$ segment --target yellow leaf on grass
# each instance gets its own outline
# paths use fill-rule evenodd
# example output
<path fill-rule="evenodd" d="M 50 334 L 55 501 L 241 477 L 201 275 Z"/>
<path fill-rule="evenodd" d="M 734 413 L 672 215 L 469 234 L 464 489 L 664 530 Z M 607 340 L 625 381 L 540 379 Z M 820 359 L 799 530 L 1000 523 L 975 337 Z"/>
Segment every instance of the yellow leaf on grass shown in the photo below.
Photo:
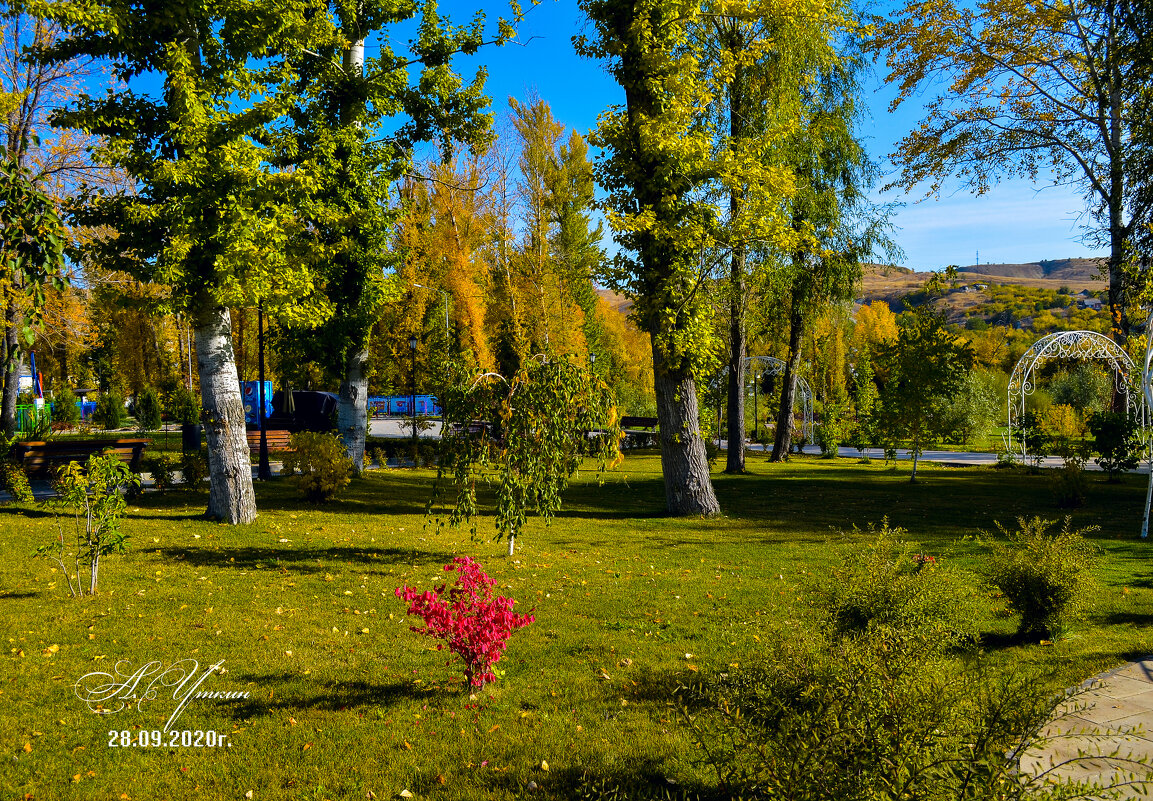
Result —
<path fill-rule="evenodd" d="M 32 751 L 32 747 L 30 743 L 26 742 L 23 747 L 23 749 L 26 753 L 30 753 Z"/>

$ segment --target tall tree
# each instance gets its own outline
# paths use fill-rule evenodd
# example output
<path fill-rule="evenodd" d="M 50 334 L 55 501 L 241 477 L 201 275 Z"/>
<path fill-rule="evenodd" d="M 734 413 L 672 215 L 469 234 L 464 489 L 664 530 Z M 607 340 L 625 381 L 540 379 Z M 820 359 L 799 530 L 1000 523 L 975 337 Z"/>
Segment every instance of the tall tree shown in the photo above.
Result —
<path fill-rule="evenodd" d="M 229 306 L 252 306 L 262 302 L 289 317 L 322 318 L 331 309 L 314 291 L 312 265 L 292 259 L 290 230 L 298 223 L 293 204 L 309 181 L 308 171 L 270 172 L 267 150 L 259 144 L 271 124 L 282 121 L 289 104 L 278 90 L 293 73 L 283 53 L 300 54 L 324 20 L 303 2 L 285 3 L 260 0 L 246 4 L 110 0 L 95 3 L 60 0 L 46 3 L 40 10 L 63 26 L 64 35 L 46 51 L 47 63 L 62 63 L 83 56 L 105 60 L 116 78 L 127 82 L 148 71 L 163 79 L 159 97 L 139 87 L 95 97 L 85 94 L 52 122 L 105 138 L 99 157 L 124 171 L 137 191 L 89 191 L 75 214 L 80 223 L 106 226 L 116 234 L 95 243 L 91 255 L 104 266 L 172 287 L 172 308 L 187 313 L 194 327 L 202 404 L 209 445 L 210 489 L 207 516 L 235 524 L 253 521 L 256 515 L 242 404 L 232 345 Z"/>
<path fill-rule="evenodd" d="M 699 427 L 696 372 L 714 338 L 701 290 L 708 271 L 700 261 L 716 216 L 710 205 L 695 194 L 712 176 L 710 135 L 699 126 L 698 109 L 707 106 L 709 98 L 699 81 L 700 67 L 689 48 L 687 24 L 701 11 L 696 3 L 657 2 L 644 4 L 623 0 L 582 0 L 581 6 L 593 23 L 596 39 L 577 39 L 579 53 L 608 60 L 608 70 L 625 92 L 625 105 L 605 112 L 590 141 L 605 151 L 596 168 L 600 185 L 609 193 L 610 223 L 621 248 L 614 260 L 610 283 L 634 298 L 633 317 L 651 337 L 662 463 L 668 509 L 673 514 L 713 515 L 720 511 L 709 474 L 709 467 Z"/>
<path fill-rule="evenodd" d="M 719 243 L 728 254 L 727 294 L 729 319 L 727 391 L 728 443 L 726 472 L 743 472 L 745 463 L 745 370 L 750 254 L 766 238 L 761 222 L 774 219 L 776 208 L 791 191 L 791 167 L 780 158 L 780 144 L 800 116 L 802 97 L 818 69 L 831 67 L 838 59 L 834 44 L 843 21 L 839 15 L 800 21 L 787 14 L 749 14 L 749 7 L 722 1 L 707 3 L 694 36 L 702 51 L 712 81 L 718 88 L 713 100 L 718 118 L 714 146 L 721 202 L 728 214 L 721 221 Z M 761 165 L 760 174 L 749 166 Z"/>
<path fill-rule="evenodd" d="M 0 8 L 0 124 L 3 136 L 3 157 L 7 173 L 20 183 L 32 183 L 24 189 L 45 194 L 55 206 L 73 186 L 77 177 L 92 170 L 83 139 L 65 134 L 54 134 L 47 126 L 48 114 L 64 105 L 77 91 L 79 82 L 89 74 L 90 60 L 80 57 L 47 64 L 39 55 L 59 38 L 60 29 L 53 22 L 27 14 L 20 3 L 9 3 Z M 17 371 L 31 332 L 28 309 L 37 317 L 43 307 L 43 284 L 28 283 L 50 279 L 49 275 L 18 269 L 5 275 L 3 361 L 0 425 L 9 436 L 16 430 Z M 16 184 L 8 183 L 8 191 L 15 191 Z M 65 270 L 62 261 L 53 269 Z M 41 202 L 25 196 L 35 205 Z M 10 268 L 16 264 L 5 259 Z"/>
<path fill-rule="evenodd" d="M 893 448 L 900 442 L 907 442 L 914 458 L 910 481 L 915 482 L 920 454 L 925 444 L 935 438 L 948 434 L 954 421 L 950 413 L 954 397 L 961 389 L 973 363 L 973 354 L 967 344 L 956 339 L 946 331 L 943 316 L 929 307 L 919 307 L 916 311 L 900 318 L 898 339 L 883 344 L 877 354 L 877 370 L 882 382 L 875 422 L 879 434 L 888 447 Z"/>
<path fill-rule="evenodd" d="M 772 459 L 778 461 L 786 458 L 791 446 L 793 411 L 804 336 L 824 307 L 850 299 L 861 274 L 862 264 L 881 241 L 887 216 L 867 200 L 875 170 L 856 134 L 861 112 L 858 102 L 862 64 L 858 55 L 850 50 L 838 62 L 816 68 L 817 79 L 804 94 L 803 124 L 785 154 L 797 174 L 797 190 L 787 205 L 796 239 L 779 277 L 788 311 L 788 342 Z M 845 48 L 855 48 L 856 42 L 850 38 Z"/>
<path fill-rule="evenodd" d="M 593 23 L 596 38 L 577 37 L 578 53 L 607 60 L 607 69 L 624 90 L 625 103 L 604 114 L 590 142 L 605 149 L 596 174 L 609 195 L 609 222 L 621 247 L 606 280 L 634 298 L 633 317 L 652 340 L 654 376 L 667 504 L 673 514 L 714 514 L 720 510 L 711 483 L 700 427 L 696 377 L 720 350 L 702 289 L 711 276 L 719 245 L 755 231 L 766 240 L 783 234 L 778 200 L 790 189 L 788 171 L 767 166 L 755 155 L 771 143 L 750 137 L 718 149 L 718 114 L 731 69 L 713 70 L 713 59 L 697 36 L 705 10 L 698 1 L 583 0 L 581 6 Z M 766 16 L 782 22 L 791 20 L 798 36 L 813 28 L 822 32 L 840 24 L 837 10 L 821 3 L 796 0 L 787 7 L 757 2 L 726 4 L 722 13 L 747 21 Z M 719 192 L 741 192 L 742 213 L 734 220 L 722 220 L 715 201 Z M 772 41 L 761 41 L 753 51 L 773 47 Z"/>
<path fill-rule="evenodd" d="M 889 81 L 900 86 L 892 107 L 932 90 L 922 123 L 899 143 L 895 159 L 903 171 L 893 185 L 909 190 L 925 184 L 929 194 L 939 194 L 945 177 L 953 175 L 980 195 L 1002 176 L 1020 176 L 1035 180 L 1048 168 L 1054 183 L 1079 185 L 1090 207 L 1089 241 L 1109 247 L 1108 279 L 1114 338 L 1122 345 L 1130 332 L 1125 264 L 1132 235 L 1149 222 L 1153 196 L 1135 191 L 1131 167 L 1147 157 L 1148 143 L 1133 134 L 1143 127 L 1141 96 L 1148 96 L 1151 77 L 1135 54 L 1133 42 L 1145 29 L 1137 13 L 1144 4 L 1121 0 L 985 0 L 972 9 L 947 0 L 912 0 L 879 28 L 876 44 L 888 53 Z"/>
<path fill-rule="evenodd" d="M 394 226 L 402 211 L 401 197 L 391 197 L 388 185 L 411 173 L 413 146 L 436 138 L 447 155 L 454 140 L 476 147 L 488 141 L 491 116 L 484 113 L 483 72 L 467 86 L 451 67 L 454 55 L 473 52 L 484 44 L 482 17 L 459 29 L 441 19 L 433 3 L 423 4 L 418 34 L 410 44 L 411 52 L 398 52 L 392 39 L 397 26 L 417 16 L 417 5 L 373 1 L 331 3 L 335 34 L 317 45 L 300 69 L 301 98 L 291 116 L 295 125 L 286 138 L 285 160 L 311 166 L 319 180 L 304 209 L 307 236 L 314 238 L 327 263 L 322 270 L 326 291 L 335 312 L 319 331 L 304 333 L 304 339 L 315 344 L 317 361 L 340 364 L 338 428 L 357 470 L 363 469 L 372 324 L 384 300 L 398 297 L 404 289 L 384 276 L 397 268 L 396 254 L 389 248 Z M 370 37 L 380 54 L 366 61 L 365 44 Z M 503 25 L 494 43 L 504 42 L 512 34 Z"/>

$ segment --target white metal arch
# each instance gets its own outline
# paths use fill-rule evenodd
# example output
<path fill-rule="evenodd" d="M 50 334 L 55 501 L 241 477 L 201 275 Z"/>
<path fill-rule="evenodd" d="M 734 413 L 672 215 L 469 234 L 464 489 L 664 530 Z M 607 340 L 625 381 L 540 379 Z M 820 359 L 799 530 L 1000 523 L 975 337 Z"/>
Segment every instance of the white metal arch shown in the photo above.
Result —
<path fill-rule="evenodd" d="M 809 386 L 803 377 L 796 375 L 797 391 L 802 401 L 802 433 L 808 443 L 812 443 L 814 439 L 813 404 L 813 396 Z M 786 365 L 784 361 L 775 357 L 767 356 L 751 356 L 743 358 L 743 365 L 746 372 L 755 365 L 760 375 L 783 375 Z"/>
<path fill-rule="evenodd" d="M 1015 450 L 1018 443 L 1012 441 L 1014 430 L 1019 428 L 1025 413 L 1026 399 L 1036 388 L 1036 370 L 1045 363 L 1054 359 L 1091 360 L 1104 362 L 1111 367 L 1115 389 L 1125 395 L 1127 405 L 1142 426 L 1146 424 L 1148 404 L 1145 396 L 1131 391 L 1131 382 L 1135 375 L 1135 365 L 1127 353 L 1110 338 L 1093 331 L 1064 331 L 1046 335 L 1033 344 L 1018 361 L 1010 378 L 1007 395 L 1009 434 L 1011 447 Z M 1019 442 L 1021 458 L 1028 458 L 1023 429 Z"/>

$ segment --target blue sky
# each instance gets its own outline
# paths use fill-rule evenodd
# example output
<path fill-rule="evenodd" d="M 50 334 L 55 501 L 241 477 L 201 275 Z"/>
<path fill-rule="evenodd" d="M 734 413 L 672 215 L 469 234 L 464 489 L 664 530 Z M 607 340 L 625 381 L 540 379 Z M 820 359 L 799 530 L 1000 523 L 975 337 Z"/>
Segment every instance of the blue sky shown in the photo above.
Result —
<path fill-rule="evenodd" d="M 1078 219 L 1086 204 L 1071 188 L 1016 181 L 1006 182 L 979 198 L 955 186 L 936 200 L 892 192 L 877 196 L 882 201 L 906 204 L 896 213 L 897 238 L 906 255 L 904 265 L 919 270 L 937 269 L 951 264 L 971 265 L 979 258 L 981 263 L 1012 263 L 1080 256 L 1105 255 L 1105 251 L 1093 251 L 1079 241 Z M 574 0 L 547 0 L 529 10 L 519 28 L 522 45 L 483 49 L 473 60 L 485 63 L 489 73 L 487 88 L 498 114 L 507 110 L 507 97 L 525 98 L 532 90 L 551 105 L 555 118 L 584 134 L 595 125 L 597 115 L 610 104 L 624 99 L 618 87 L 595 62 L 577 57 L 570 39 L 586 25 Z M 886 107 L 894 92 L 883 86 L 883 75 L 878 67 L 866 90 L 873 118 L 861 126 L 869 151 L 888 173 L 892 170 L 886 158 L 897 141 L 917 123 L 919 108 L 910 102 L 890 116 Z M 458 23 L 470 19 L 477 6 L 469 0 L 448 0 L 440 9 Z M 488 5 L 490 15 L 497 13 L 497 5 Z M 460 62 L 461 69 L 472 69 L 468 61 Z"/>

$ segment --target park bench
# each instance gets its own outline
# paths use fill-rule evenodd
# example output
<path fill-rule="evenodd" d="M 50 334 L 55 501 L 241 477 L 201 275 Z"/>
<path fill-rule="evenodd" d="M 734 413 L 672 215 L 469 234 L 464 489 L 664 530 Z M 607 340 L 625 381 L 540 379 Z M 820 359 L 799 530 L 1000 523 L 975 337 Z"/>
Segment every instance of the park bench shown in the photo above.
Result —
<path fill-rule="evenodd" d="M 283 429 L 266 429 L 265 431 L 268 453 L 288 452 L 293 450 L 290 441 L 291 431 Z M 248 430 L 246 434 L 248 444 L 251 454 L 259 454 L 261 434 L 260 430 Z"/>
<path fill-rule="evenodd" d="M 49 476 L 59 467 L 74 461 L 84 463 L 91 455 L 106 452 L 113 453 L 134 472 L 139 472 L 143 451 L 152 441 L 147 439 L 86 440 L 57 439 L 59 440 L 19 442 L 14 445 L 13 455 L 30 476 Z"/>
<path fill-rule="evenodd" d="M 658 418 L 652 417 L 630 416 L 621 416 L 621 427 L 624 438 L 622 446 L 627 448 L 650 447 L 656 444 L 657 428 L 659 423 Z"/>

